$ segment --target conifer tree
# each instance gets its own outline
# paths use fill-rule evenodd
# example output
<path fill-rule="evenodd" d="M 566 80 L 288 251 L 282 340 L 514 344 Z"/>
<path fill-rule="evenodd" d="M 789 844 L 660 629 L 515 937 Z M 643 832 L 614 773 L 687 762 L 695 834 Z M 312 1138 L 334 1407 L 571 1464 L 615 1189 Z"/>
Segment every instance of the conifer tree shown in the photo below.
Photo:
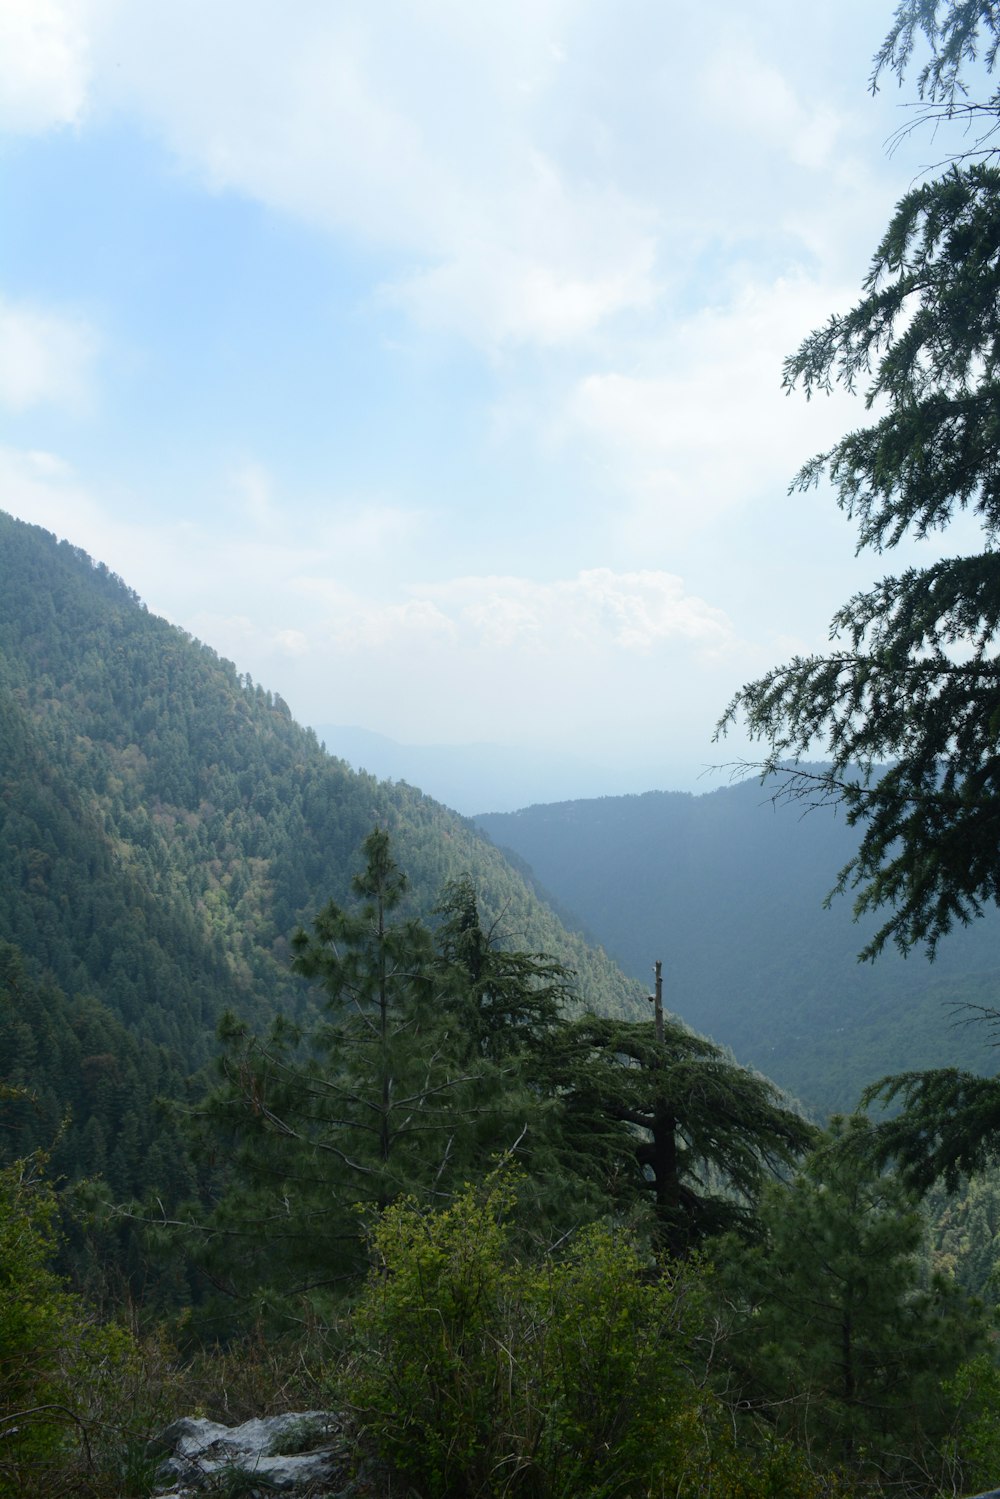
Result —
<path fill-rule="evenodd" d="M 477 893 L 468 875 L 447 884 L 437 909 L 441 922 L 436 934 L 436 946 L 442 962 L 454 971 L 469 1055 L 500 1061 L 534 1048 L 545 1035 L 557 1027 L 572 999 L 570 969 L 549 955 L 508 948 L 501 943 L 497 922 L 490 929 L 483 926 Z"/>
<path fill-rule="evenodd" d="M 737 1407 L 766 1412 L 780 1434 L 792 1437 L 818 1457 L 855 1468 L 864 1478 L 905 1492 L 925 1493 L 946 1477 L 951 1488 L 948 1453 L 957 1450 L 962 1414 L 952 1381 L 960 1367 L 983 1347 L 987 1333 L 980 1311 L 950 1280 L 929 1273 L 924 1248 L 924 1225 L 913 1197 L 897 1177 L 878 1171 L 852 1137 L 869 1133 L 867 1120 L 838 1121 L 791 1181 L 766 1185 L 760 1203 L 761 1239 L 753 1245 L 731 1243 L 717 1261 L 722 1297 L 731 1318 L 728 1357 L 733 1384 L 729 1395 Z"/>
<path fill-rule="evenodd" d="M 344 1143 L 331 1132 L 325 1146 L 351 1171 L 370 1183 L 363 1196 L 383 1206 L 418 1177 L 418 1161 L 439 1171 L 454 1124 L 454 1099 L 466 1078 L 459 1073 L 460 1038 L 447 1023 L 449 977 L 438 964 L 430 931 L 416 919 L 392 919 L 406 894 L 407 878 L 392 857 L 388 833 L 376 828 L 363 843 L 366 866 L 351 884 L 358 906 L 347 911 L 332 901 L 315 916 L 312 935 L 300 930 L 293 939 L 295 971 L 324 985 L 328 1020 L 316 1039 L 328 1065 L 310 1079 L 317 1100 L 318 1121 L 334 1124 Z"/>
<path fill-rule="evenodd" d="M 454 1190 L 511 1151 L 540 1165 L 549 1111 L 531 1059 L 545 1033 L 557 1025 L 570 978 L 565 968 L 542 955 L 507 950 L 481 924 L 475 891 L 468 878 L 452 883 L 443 891 L 438 931 L 403 914 L 407 883 L 384 831 L 376 828 L 361 846 L 366 865 L 353 882 L 354 905 L 347 909 L 331 901 L 293 940 L 295 970 L 323 986 L 322 1020 L 300 1028 L 280 1019 L 263 1039 L 231 1020 L 223 1032 L 222 1081 L 205 1106 L 206 1138 L 214 1160 L 220 1161 L 219 1139 L 228 1146 L 209 1262 L 227 1283 L 249 1279 L 271 1284 L 323 1284 L 356 1274 L 362 1263 L 362 1227 L 355 1206 L 381 1209 L 404 1193 L 431 1202 L 446 1202 Z"/>
<path fill-rule="evenodd" d="M 653 1027 L 587 1016 L 570 1020 L 571 974 L 546 955 L 508 948 L 482 923 L 476 891 L 468 878 L 449 883 L 442 895 L 436 931 L 404 915 L 405 877 L 395 862 L 386 832 L 375 830 L 362 845 L 366 865 L 354 882 L 355 906 L 328 905 L 292 940 L 297 972 L 322 982 L 323 1018 L 304 1030 L 281 1020 L 263 1040 L 233 1021 L 226 1032 L 221 1082 L 205 1107 L 210 1142 L 222 1172 L 217 1210 L 207 1226 L 215 1233 L 215 1272 L 233 1284 L 247 1279 L 262 1286 L 317 1286 L 357 1275 L 362 1263 L 362 1225 L 354 1208 L 382 1209 L 404 1194 L 431 1205 L 447 1202 L 465 1183 L 489 1173 L 499 1157 L 515 1157 L 527 1174 L 522 1197 L 526 1232 L 550 1241 L 610 1210 L 650 1201 L 661 1245 L 681 1254 L 723 1228 L 752 1226 L 753 1202 L 768 1171 L 789 1163 L 812 1140 L 812 1126 L 782 1103 L 778 1090 L 672 1020 L 659 1040 Z"/>
<path fill-rule="evenodd" d="M 364 868 L 352 881 L 355 904 L 349 909 L 331 901 L 317 914 L 310 933 L 299 929 L 292 941 L 295 971 L 320 982 L 324 992 L 322 1019 L 305 1030 L 280 1017 L 263 1039 L 233 1020 L 223 1030 L 222 1082 L 206 1105 L 211 1139 L 228 1138 L 232 1147 L 224 1192 L 213 1225 L 226 1261 L 234 1264 L 232 1236 L 242 1234 L 247 1256 L 263 1279 L 325 1283 L 355 1272 L 361 1262 L 361 1237 L 355 1204 L 383 1208 L 402 1191 L 444 1191 L 459 1135 L 477 1106 L 470 1090 L 476 1073 L 465 1069 L 464 1041 L 454 1023 L 453 975 L 438 960 L 430 931 L 420 921 L 400 915 L 407 880 L 392 856 L 388 833 L 376 828 L 363 843 Z"/>
<path fill-rule="evenodd" d="M 956 1191 L 961 1178 L 993 1168 L 1000 1157 L 1000 1079 L 986 1078 L 953 1068 L 895 1074 L 873 1083 L 862 1095 L 862 1106 L 898 1107 L 888 1116 L 877 1119 L 865 1144 L 873 1160 L 881 1167 L 892 1161 L 910 1188 L 922 1194 L 941 1179 L 949 1191 Z"/>
<path fill-rule="evenodd" d="M 713 1043 L 691 1032 L 678 1019 L 665 1021 L 662 1043 L 652 1023 L 630 1023 L 586 1015 L 555 1034 L 549 1053 L 549 1078 L 562 1095 L 564 1150 L 578 1174 L 595 1176 L 619 1201 L 651 1204 L 660 1243 L 673 1254 L 684 1254 L 709 1236 L 732 1228 L 752 1232 L 757 1197 L 770 1172 L 788 1165 L 810 1144 L 816 1131 L 802 1116 L 785 1106 L 774 1084 L 738 1065 Z"/>
<path fill-rule="evenodd" d="M 719 731 L 741 719 L 766 749 L 761 771 L 782 776 L 789 794 L 842 805 L 861 833 L 858 851 L 839 876 L 837 890 L 856 890 L 855 910 L 888 913 L 862 956 L 875 956 L 889 940 L 904 951 L 923 945 L 931 957 L 941 936 L 1000 900 L 1000 656 L 1000 555 L 995 544 L 1000 524 L 1000 292 L 1000 173 L 995 162 L 1000 93 L 980 102 L 970 100 L 963 77 L 976 57 L 991 71 L 1000 45 L 1000 6 L 975 0 L 903 0 L 875 64 L 873 87 L 887 68 L 902 78 L 912 61 L 915 40 L 923 34 L 932 52 L 917 81 L 923 113 L 938 121 L 966 117 L 974 127 L 958 157 L 944 173 L 913 188 L 898 204 L 872 261 L 858 304 L 810 334 L 785 366 L 785 387 L 819 395 L 836 384 L 864 393 L 865 407 L 878 415 L 805 465 L 792 488 L 808 489 L 826 477 L 845 513 L 858 524 L 858 548 L 882 553 L 904 540 L 943 531 L 964 511 L 982 527 L 980 548 L 890 576 L 850 599 L 832 618 L 830 653 L 796 658 L 743 687 L 726 710 Z M 827 769 L 787 769 L 789 762 L 823 753 L 830 763 Z"/>
<path fill-rule="evenodd" d="M 990 75 L 1000 54 L 1000 6 L 990 0 L 900 0 L 891 29 L 874 61 L 873 88 L 887 70 L 903 80 L 921 37 L 930 53 L 917 76 L 920 121 L 965 123 L 962 148 L 942 174 L 914 187 L 896 207 L 854 308 L 811 333 L 785 365 L 785 385 L 811 396 L 839 385 L 864 392 L 865 406 L 879 415 L 806 464 L 792 486 L 807 490 L 825 477 L 833 484 L 839 506 L 858 524 L 858 549 L 889 550 L 906 538 L 926 539 L 966 512 L 982 528 L 979 550 L 902 571 L 849 600 L 832 619 L 830 654 L 799 657 L 743 687 L 728 706 L 719 733 L 741 719 L 768 750 L 758 769 L 807 802 L 840 804 L 861 834 L 858 851 L 838 876 L 836 891 L 856 890 L 855 913 L 882 911 L 886 918 L 860 956 L 874 958 L 889 941 L 905 952 L 922 945 L 932 958 L 942 936 L 1000 902 L 1000 286 L 1000 168 L 996 165 L 1000 89 L 979 100 L 969 93 L 968 75 L 976 62 Z M 875 1160 L 896 1160 L 909 1183 L 924 1191 L 935 1179 L 980 1170 L 1000 1155 L 1000 1083 L 950 1069 L 883 1078 L 868 1090 L 862 1102 L 903 1103 L 899 1117 L 881 1122 L 872 1140 Z M 796 764 L 820 746 L 830 759 L 825 770 Z"/>

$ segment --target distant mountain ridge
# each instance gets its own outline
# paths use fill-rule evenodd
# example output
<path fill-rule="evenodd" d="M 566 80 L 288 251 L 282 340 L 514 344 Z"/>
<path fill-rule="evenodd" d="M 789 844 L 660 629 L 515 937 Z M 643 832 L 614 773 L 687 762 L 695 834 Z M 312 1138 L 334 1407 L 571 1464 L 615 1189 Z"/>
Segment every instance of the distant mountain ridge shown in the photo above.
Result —
<path fill-rule="evenodd" d="M 651 763 L 646 776 L 633 760 L 626 768 L 578 754 L 571 756 L 560 750 L 482 742 L 458 744 L 405 744 L 379 733 L 356 726 L 317 723 L 312 726 L 326 747 L 358 768 L 381 778 L 406 781 L 465 815 L 474 816 L 484 809 L 509 812 L 525 805 L 615 790 L 623 792 L 645 790 L 656 778 L 659 768 Z"/>
<path fill-rule="evenodd" d="M 795 805 L 774 805 L 758 782 L 746 782 L 699 795 L 669 791 L 535 806 L 514 813 L 481 815 L 476 821 L 496 842 L 523 857 L 541 884 L 630 973 L 647 984 L 654 959 L 664 960 L 667 1004 L 696 1029 L 732 1047 L 740 1061 L 755 1066 L 818 1110 L 850 1110 L 864 1084 L 890 1071 L 955 1063 L 992 1074 L 998 1065 L 987 1026 L 962 1025 L 962 1004 L 1000 1005 L 1000 914 L 994 913 L 945 939 L 933 966 L 918 954 L 886 953 L 873 964 L 858 965 L 855 957 L 875 923 L 854 924 L 848 896 L 823 909 L 825 897 L 856 846 L 856 834 L 829 809 L 803 814 Z"/>

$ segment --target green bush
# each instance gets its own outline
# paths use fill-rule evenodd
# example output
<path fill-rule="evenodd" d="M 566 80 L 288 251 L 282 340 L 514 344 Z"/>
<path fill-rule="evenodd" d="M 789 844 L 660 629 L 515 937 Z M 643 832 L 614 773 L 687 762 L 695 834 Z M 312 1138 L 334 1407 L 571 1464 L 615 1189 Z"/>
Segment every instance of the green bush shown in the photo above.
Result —
<path fill-rule="evenodd" d="M 789 1447 L 770 1441 L 765 1454 L 736 1454 L 719 1406 L 703 1388 L 698 1372 L 707 1273 L 697 1268 L 653 1270 L 628 1238 L 600 1224 L 581 1233 L 563 1258 L 525 1266 L 512 1256 L 505 1222 L 515 1195 L 510 1175 L 501 1171 L 479 1188 L 468 1188 L 449 1208 L 430 1215 L 406 1200 L 384 1212 L 372 1233 L 373 1266 L 355 1318 L 345 1390 L 377 1455 L 423 1499 L 612 1499 L 669 1494 L 674 1499 L 761 1499 L 819 1494 L 821 1488 Z"/>
<path fill-rule="evenodd" d="M 51 1460 L 63 1445 L 67 1421 L 74 1421 L 65 1350 L 79 1342 L 75 1305 L 48 1266 L 54 1247 L 56 1204 L 52 1191 L 43 1184 L 41 1158 L 34 1157 L 16 1162 L 0 1173 L 0 1494 L 18 1493 L 22 1475 Z"/>
<path fill-rule="evenodd" d="M 996 1418 L 1000 1407 L 1000 1372 L 993 1352 L 984 1352 L 969 1360 L 945 1386 L 945 1394 L 953 1404 L 955 1412 L 954 1434 L 944 1445 L 945 1456 L 949 1460 L 956 1490 L 960 1485 L 966 1492 L 985 1490 L 996 1484 L 1000 1466 L 1000 1427 Z"/>
<path fill-rule="evenodd" d="M 71 1492 L 127 1499 L 150 1492 L 153 1468 L 144 1451 L 151 1431 L 164 1417 L 156 1397 L 170 1379 L 163 1355 L 150 1345 L 143 1350 L 124 1328 L 99 1325 L 81 1298 L 68 1291 L 49 1265 L 56 1246 L 57 1201 L 44 1175 L 45 1157 L 35 1154 L 0 1170 L 0 1499 Z"/>

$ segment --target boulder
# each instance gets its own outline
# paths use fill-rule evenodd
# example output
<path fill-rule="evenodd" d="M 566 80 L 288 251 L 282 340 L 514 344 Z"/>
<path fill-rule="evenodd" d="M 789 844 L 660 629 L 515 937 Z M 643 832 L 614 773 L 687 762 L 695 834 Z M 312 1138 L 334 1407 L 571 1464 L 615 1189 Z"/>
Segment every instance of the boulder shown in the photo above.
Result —
<path fill-rule="evenodd" d="M 353 1499 L 363 1491 L 351 1482 L 351 1457 L 342 1417 L 330 1412 L 312 1411 L 250 1420 L 232 1428 L 206 1419 L 186 1417 L 173 1422 L 162 1434 L 160 1448 L 167 1454 L 159 1470 L 156 1494 L 162 1499 L 187 1499 L 206 1494 L 238 1495 L 245 1499 L 274 1494 L 308 1494 L 311 1499 Z"/>

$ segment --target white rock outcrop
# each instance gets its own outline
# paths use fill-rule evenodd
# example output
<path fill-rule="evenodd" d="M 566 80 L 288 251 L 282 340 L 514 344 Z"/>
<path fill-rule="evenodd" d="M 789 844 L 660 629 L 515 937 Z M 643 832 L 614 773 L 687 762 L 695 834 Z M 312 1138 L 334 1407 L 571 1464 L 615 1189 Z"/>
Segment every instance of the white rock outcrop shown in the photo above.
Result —
<path fill-rule="evenodd" d="M 350 1455 L 341 1418 L 332 1412 L 312 1411 L 251 1420 L 233 1428 L 201 1418 L 185 1417 L 174 1422 L 162 1433 L 162 1446 L 169 1454 L 160 1467 L 156 1492 L 160 1499 L 190 1499 L 212 1493 L 241 1495 L 302 1494 L 329 1499 L 350 1499 L 361 1492 L 351 1482 Z"/>

